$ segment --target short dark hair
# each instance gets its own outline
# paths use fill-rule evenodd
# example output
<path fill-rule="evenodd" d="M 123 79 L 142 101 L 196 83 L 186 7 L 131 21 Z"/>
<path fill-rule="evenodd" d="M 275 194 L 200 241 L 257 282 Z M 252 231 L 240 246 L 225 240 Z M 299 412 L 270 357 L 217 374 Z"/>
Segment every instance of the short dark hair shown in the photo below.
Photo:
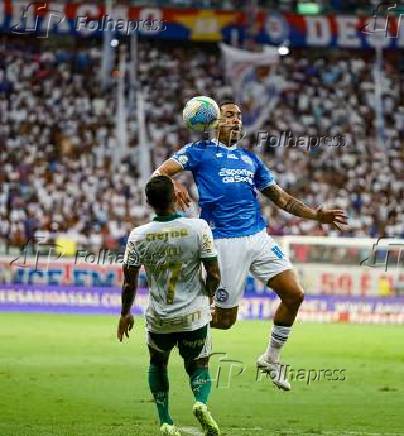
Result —
<path fill-rule="evenodd" d="M 225 105 L 238 105 L 235 101 L 230 99 L 226 99 L 226 100 L 221 101 L 219 105 L 219 107 L 221 107 Z"/>
<path fill-rule="evenodd" d="M 166 176 L 157 176 L 151 178 L 148 182 L 145 187 L 145 192 L 149 205 L 155 209 L 159 210 L 163 210 L 167 209 L 170 205 L 174 198 L 174 186 L 172 181 L 170 177 Z"/>

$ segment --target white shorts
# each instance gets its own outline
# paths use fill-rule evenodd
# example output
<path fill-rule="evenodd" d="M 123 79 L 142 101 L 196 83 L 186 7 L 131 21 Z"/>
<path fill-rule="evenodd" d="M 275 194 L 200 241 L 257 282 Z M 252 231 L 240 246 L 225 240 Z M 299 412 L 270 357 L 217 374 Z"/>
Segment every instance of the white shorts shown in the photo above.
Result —
<path fill-rule="evenodd" d="M 268 280 L 282 272 L 292 268 L 292 264 L 272 238 L 264 230 L 253 235 L 237 238 L 216 239 L 215 242 L 221 274 L 221 282 L 216 294 L 216 306 L 224 308 L 230 308 L 238 306 L 245 289 L 246 278 L 250 272 L 255 278 L 266 284 Z"/>

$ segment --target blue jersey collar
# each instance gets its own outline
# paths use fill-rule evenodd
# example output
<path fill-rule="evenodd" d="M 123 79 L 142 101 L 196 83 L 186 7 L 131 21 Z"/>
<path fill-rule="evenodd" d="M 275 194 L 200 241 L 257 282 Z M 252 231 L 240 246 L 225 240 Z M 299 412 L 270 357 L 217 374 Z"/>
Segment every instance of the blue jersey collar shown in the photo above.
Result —
<path fill-rule="evenodd" d="M 230 147 L 228 147 L 224 144 L 219 141 L 215 138 L 214 137 L 211 141 L 212 144 L 217 147 L 225 148 L 227 150 L 233 150 L 237 148 L 237 145 L 234 145 Z"/>

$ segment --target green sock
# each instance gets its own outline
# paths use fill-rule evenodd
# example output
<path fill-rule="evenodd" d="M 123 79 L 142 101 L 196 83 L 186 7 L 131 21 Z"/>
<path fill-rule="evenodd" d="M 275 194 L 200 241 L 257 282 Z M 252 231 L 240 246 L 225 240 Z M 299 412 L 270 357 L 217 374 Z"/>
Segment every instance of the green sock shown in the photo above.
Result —
<path fill-rule="evenodd" d="M 206 404 L 211 390 L 211 380 L 209 372 L 207 368 L 197 368 L 190 377 L 190 384 L 196 401 Z"/>
<path fill-rule="evenodd" d="M 164 423 L 173 424 L 173 420 L 171 418 L 169 414 L 168 405 L 169 383 L 168 379 L 167 368 L 150 364 L 149 369 L 149 384 L 150 390 L 154 397 L 156 404 L 160 422 L 160 426 Z"/>

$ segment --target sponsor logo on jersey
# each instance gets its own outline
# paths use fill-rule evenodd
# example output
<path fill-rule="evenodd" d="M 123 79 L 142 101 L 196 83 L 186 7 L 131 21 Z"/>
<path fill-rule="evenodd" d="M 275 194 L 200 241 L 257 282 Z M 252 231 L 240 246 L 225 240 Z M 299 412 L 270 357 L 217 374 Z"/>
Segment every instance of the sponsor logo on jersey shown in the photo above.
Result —
<path fill-rule="evenodd" d="M 203 234 L 202 237 L 202 251 L 206 253 L 212 253 L 213 249 L 213 241 L 209 235 L 205 234 Z"/>
<path fill-rule="evenodd" d="M 219 175 L 222 179 L 222 183 L 237 183 L 246 182 L 253 185 L 254 172 L 243 168 L 220 168 Z"/>
<path fill-rule="evenodd" d="M 146 241 L 150 241 L 161 240 L 166 242 L 169 238 L 180 238 L 184 237 L 188 235 L 188 230 L 186 229 L 181 229 L 177 230 L 172 230 L 164 232 L 151 233 L 147 233 L 146 236 Z"/>
<path fill-rule="evenodd" d="M 125 259 L 125 263 L 129 265 L 136 266 L 140 265 L 140 258 L 139 253 L 137 250 L 136 244 L 132 241 L 128 241 L 127 259 Z"/>
<path fill-rule="evenodd" d="M 183 340 L 182 343 L 188 347 L 193 348 L 202 347 L 205 345 L 206 339 L 204 338 L 200 339 L 198 339 L 193 341 Z"/>
<path fill-rule="evenodd" d="M 188 158 L 186 154 L 182 154 L 177 157 L 177 161 L 183 166 L 187 164 L 188 162 Z"/>
<path fill-rule="evenodd" d="M 231 153 L 226 156 L 230 159 L 238 159 L 236 160 L 240 159 L 234 154 Z"/>
<path fill-rule="evenodd" d="M 215 295 L 216 301 L 217 301 L 222 303 L 227 301 L 229 297 L 229 293 L 224 289 L 226 288 L 218 288 L 216 292 L 216 297 Z"/>
<path fill-rule="evenodd" d="M 155 312 L 147 314 L 147 317 L 150 323 L 155 326 L 158 327 L 179 326 L 185 327 L 186 326 L 190 326 L 197 321 L 201 320 L 202 316 L 201 310 L 198 310 L 186 315 L 167 318 L 162 318 L 158 316 Z"/>
<path fill-rule="evenodd" d="M 188 157 L 186 153 L 187 152 L 183 152 L 183 153 L 178 154 L 175 156 L 173 156 L 175 160 L 183 166 L 187 164 L 188 162 Z"/>

